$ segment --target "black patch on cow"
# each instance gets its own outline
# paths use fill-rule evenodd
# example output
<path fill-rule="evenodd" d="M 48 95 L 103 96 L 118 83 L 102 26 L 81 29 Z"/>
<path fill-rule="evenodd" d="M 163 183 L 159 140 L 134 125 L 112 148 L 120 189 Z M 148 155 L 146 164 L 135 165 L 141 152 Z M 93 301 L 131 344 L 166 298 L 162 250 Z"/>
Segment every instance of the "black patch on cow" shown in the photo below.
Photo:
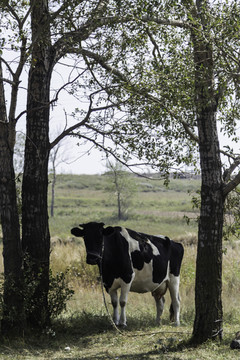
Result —
<path fill-rule="evenodd" d="M 148 236 L 145 234 L 141 233 L 128 229 L 126 229 L 131 237 L 136 240 L 140 243 L 147 243 L 148 241 Z"/>
<path fill-rule="evenodd" d="M 144 262 L 148 263 L 153 260 L 152 264 L 153 268 L 152 278 L 153 282 L 157 283 L 161 283 L 164 279 L 166 277 L 168 262 L 170 260 L 171 248 L 171 242 L 169 238 L 160 238 L 142 233 L 139 233 L 129 229 L 127 229 L 129 235 L 139 243 L 139 249 L 141 250 L 136 250 L 131 253 L 132 262 L 135 269 L 139 270 L 143 270 Z M 152 244 L 159 250 L 159 255 L 153 255 L 153 249 L 151 245 Z"/>
<path fill-rule="evenodd" d="M 158 249 L 159 253 L 159 255 L 153 255 L 153 272 L 152 276 L 153 282 L 157 283 L 161 283 L 164 279 L 165 278 L 167 273 L 168 263 L 170 259 L 171 253 L 171 241 L 168 237 L 160 238 L 155 236 L 144 234 L 143 235 L 143 236 L 148 238 L 151 243 Z"/>
<path fill-rule="evenodd" d="M 152 278 L 154 283 L 161 283 L 164 279 L 166 277 L 168 264 L 169 257 L 166 257 L 166 254 L 162 255 L 164 256 L 160 255 L 153 256 L 153 273 Z"/>
<path fill-rule="evenodd" d="M 133 267 L 137 269 L 138 270 L 142 270 L 144 265 L 144 261 L 146 263 L 150 263 L 150 262 L 153 258 L 153 251 L 148 239 L 145 235 L 134 231 L 129 229 L 127 229 L 128 232 L 131 237 L 137 241 L 138 241 L 140 250 L 136 250 L 131 253 L 131 256 Z"/>
<path fill-rule="evenodd" d="M 131 261 L 129 254 L 129 245 L 127 240 L 121 235 L 120 231 L 122 230 L 121 227 L 114 227 L 114 231 L 108 236 L 104 236 L 104 252 L 102 265 L 103 271 L 103 280 L 105 287 L 107 291 L 112 286 L 114 279 L 120 278 L 126 283 L 131 283 L 133 271 Z"/>
<path fill-rule="evenodd" d="M 147 238 L 161 251 L 161 247 L 169 248 L 170 252 L 170 273 L 174 275 L 175 276 L 179 276 L 180 274 L 180 270 L 183 257 L 184 253 L 184 249 L 181 243 L 178 243 L 172 240 L 171 240 L 167 237 L 162 237 L 150 235 L 142 233 L 137 233 L 144 238 L 142 239 Z"/>
<path fill-rule="evenodd" d="M 144 265 L 144 261 L 141 253 L 139 252 L 141 251 L 135 251 L 131 253 L 131 256 L 133 267 L 137 269 L 138 270 L 142 270 Z"/>
<path fill-rule="evenodd" d="M 180 274 L 180 270 L 183 257 L 184 253 L 184 249 L 181 243 L 176 243 L 178 242 L 171 241 L 171 248 L 170 267 L 170 272 L 175 276 L 179 276 Z"/>
<path fill-rule="evenodd" d="M 150 262 L 153 258 L 153 251 L 150 245 L 150 244 L 145 243 L 141 243 L 139 244 L 140 248 L 140 252 L 139 250 L 135 250 L 135 251 L 131 253 L 131 257 L 133 265 L 133 267 L 139 270 L 142 270 L 144 263 L 150 263 Z"/>

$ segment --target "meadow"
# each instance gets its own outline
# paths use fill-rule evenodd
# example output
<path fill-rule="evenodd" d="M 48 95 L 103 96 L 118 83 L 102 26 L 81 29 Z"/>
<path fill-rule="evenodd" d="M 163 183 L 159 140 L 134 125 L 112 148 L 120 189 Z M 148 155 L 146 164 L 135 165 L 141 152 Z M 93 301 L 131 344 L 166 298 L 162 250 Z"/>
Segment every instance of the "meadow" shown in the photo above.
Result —
<path fill-rule="evenodd" d="M 128 214 L 128 220 L 118 222 L 114 194 L 106 193 L 106 175 L 97 176 L 89 175 L 59 175 L 57 180 L 54 217 L 50 218 L 51 240 L 51 266 L 53 273 L 67 271 L 68 286 L 74 290 L 74 296 L 68 301 L 66 311 L 53 320 L 52 327 L 39 334 L 29 334 L 10 342 L 6 338 L 0 346 L 0 359 L 25 360 L 57 359 L 61 360 L 120 359 L 128 360 L 155 359 L 240 359 L 240 350 L 230 350 L 230 343 L 236 332 L 240 330 L 240 306 L 239 302 L 240 284 L 240 245 L 234 238 L 224 243 L 223 281 L 224 335 L 222 342 L 209 342 L 197 348 L 189 347 L 194 318 L 194 289 L 198 210 L 192 208 L 191 200 L 201 185 L 197 179 L 172 179 L 167 189 L 161 180 L 150 180 L 139 177 L 134 178 L 136 182 L 136 188 Z M 180 292 L 181 296 L 181 327 L 175 328 L 170 324 L 168 310 L 171 302 L 167 294 L 161 327 L 155 326 L 155 304 L 151 294 L 138 294 L 130 293 L 127 308 L 128 325 L 126 329 L 115 330 L 111 322 L 110 315 L 112 311 L 109 296 L 103 293 L 97 267 L 87 265 L 85 259 L 85 251 L 82 239 L 74 238 L 70 232 L 71 228 L 87 221 L 100 221 L 108 225 L 119 225 L 147 233 L 167 235 L 173 239 L 183 243 L 185 251 L 181 272 Z M 191 221 L 187 225 L 186 217 Z M 49 200 L 51 195 L 49 190 Z"/>

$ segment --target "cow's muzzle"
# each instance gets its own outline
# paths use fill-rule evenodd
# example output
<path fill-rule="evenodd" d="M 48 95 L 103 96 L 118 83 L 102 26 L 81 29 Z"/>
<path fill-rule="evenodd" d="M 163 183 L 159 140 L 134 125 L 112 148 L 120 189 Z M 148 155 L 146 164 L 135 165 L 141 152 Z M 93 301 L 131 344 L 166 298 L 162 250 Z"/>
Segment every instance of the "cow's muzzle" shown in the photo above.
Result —
<path fill-rule="evenodd" d="M 102 258 L 99 254 L 91 252 L 89 252 L 88 251 L 86 260 L 87 264 L 94 265 L 100 264 L 100 262 Z"/>

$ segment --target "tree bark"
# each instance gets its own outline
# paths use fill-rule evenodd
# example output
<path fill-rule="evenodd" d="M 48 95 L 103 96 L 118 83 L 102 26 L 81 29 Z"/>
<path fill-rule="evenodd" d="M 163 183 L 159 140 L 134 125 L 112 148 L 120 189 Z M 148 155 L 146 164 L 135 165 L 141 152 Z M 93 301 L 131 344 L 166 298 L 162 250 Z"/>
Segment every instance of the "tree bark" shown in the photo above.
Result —
<path fill-rule="evenodd" d="M 22 229 L 23 249 L 25 256 L 25 271 L 33 276 L 28 281 L 34 281 L 36 285 L 35 291 L 32 298 L 32 308 L 27 319 L 31 325 L 44 327 L 49 324 L 48 296 L 49 284 L 49 265 L 50 237 L 48 221 L 48 204 L 47 200 L 48 188 L 48 162 L 50 145 L 49 144 L 49 101 L 50 83 L 52 70 L 50 58 L 51 50 L 48 7 L 47 2 L 43 0 L 37 1 L 30 1 L 32 8 L 31 18 L 33 51 L 32 52 L 32 60 L 29 74 L 27 106 L 27 129 L 25 149 L 25 161 L 22 191 Z"/>
<path fill-rule="evenodd" d="M 202 178 L 201 195 L 201 205 L 198 235 L 198 245 L 196 269 L 195 304 L 196 311 L 193 334 L 194 341 L 200 343 L 218 336 L 222 337 L 222 319 L 223 315 L 221 295 L 222 289 L 222 245 L 223 211 L 224 205 L 223 188 L 221 178 L 221 170 L 219 154 L 219 149 L 216 135 L 215 120 L 205 114 L 201 120 L 199 118 L 199 128 L 200 148 Z"/>
<path fill-rule="evenodd" d="M 7 122 L 6 110 L 3 83 L 0 80 L 0 220 L 2 225 L 3 239 L 4 277 L 3 314 L 1 324 L 1 330 L 5 335 L 13 332 L 22 333 L 24 326 L 24 317 L 23 294 L 21 287 L 22 283 L 22 257 L 20 237 L 20 228 L 18 210 L 16 191 L 15 176 L 13 162 L 13 155 L 15 132 L 15 127 L 13 123 Z M 0 61 L 0 79 L 2 78 L 2 70 Z"/>
<path fill-rule="evenodd" d="M 197 343 L 201 343 L 207 340 L 222 336 L 222 319 L 223 315 L 221 295 L 222 289 L 222 245 L 223 211 L 224 205 L 223 184 L 221 170 L 220 152 L 217 131 L 216 117 L 217 103 L 214 88 L 213 63 L 213 54 L 211 41 L 205 28 L 204 14 L 203 17 L 192 33 L 192 37 L 194 52 L 195 74 L 195 99 L 198 131 L 199 135 L 199 144 L 200 162 L 202 182 L 201 187 L 201 202 L 200 217 L 198 233 L 198 247 L 196 269 L 195 304 L 196 312 L 193 333 L 193 341 Z M 202 1 L 197 1 L 199 15 L 205 13 L 201 7 Z"/>

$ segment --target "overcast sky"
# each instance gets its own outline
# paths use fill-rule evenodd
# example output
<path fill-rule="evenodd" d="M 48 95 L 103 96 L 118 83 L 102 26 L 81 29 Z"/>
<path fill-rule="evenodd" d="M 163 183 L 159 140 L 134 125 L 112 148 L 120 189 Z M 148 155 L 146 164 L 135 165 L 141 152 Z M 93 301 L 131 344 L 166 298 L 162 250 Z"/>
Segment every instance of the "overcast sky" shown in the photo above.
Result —
<path fill-rule="evenodd" d="M 57 173 L 80 174 L 103 174 L 106 170 L 106 161 L 105 157 L 103 153 L 95 149 L 91 149 L 90 153 L 87 152 L 87 148 L 80 151 L 80 149 L 71 139 L 71 150 L 67 150 L 67 155 L 66 160 L 61 161 L 57 167 Z M 66 145 L 66 150 L 68 147 L 68 139 L 65 143 Z"/>

